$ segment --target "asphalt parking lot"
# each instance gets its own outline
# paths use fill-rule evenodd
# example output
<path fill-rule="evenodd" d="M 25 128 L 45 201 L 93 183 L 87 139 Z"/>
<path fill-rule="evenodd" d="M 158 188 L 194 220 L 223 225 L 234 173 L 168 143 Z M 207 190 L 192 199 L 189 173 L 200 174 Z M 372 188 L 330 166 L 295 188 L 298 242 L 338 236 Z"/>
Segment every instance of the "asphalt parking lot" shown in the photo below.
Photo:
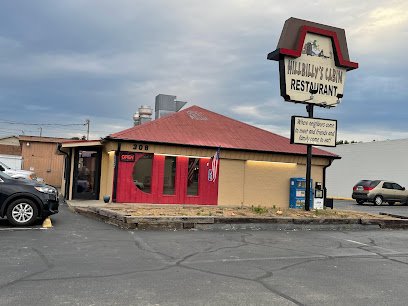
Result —
<path fill-rule="evenodd" d="M 0 233 L 0 305 L 197 305 L 405 305 L 408 298 L 405 282 L 408 271 L 408 230 L 324 231 L 200 231 L 185 230 L 179 231 L 150 231 L 126 230 L 72 213 L 63 203 L 60 213 L 52 217 L 54 228 L 38 230 L 41 226 L 36 224 L 32 229 L 18 230 L 2 225 L 3 229 Z M 348 207 L 343 201 L 341 206 Z"/>
<path fill-rule="evenodd" d="M 391 206 L 386 203 L 380 206 L 377 206 L 372 203 L 366 203 L 359 205 L 354 201 L 334 200 L 334 208 L 336 209 L 349 210 L 360 211 L 375 214 L 379 214 L 380 212 L 403 216 L 408 218 L 408 206 L 397 203 Z"/>
<path fill-rule="evenodd" d="M 11 230 L 15 231 L 34 230 L 38 230 L 42 229 L 42 223 L 41 221 L 37 221 L 34 225 L 27 227 L 15 227 L 10 224 L 5 218 L 0 218 L 0 231 L 11 231 Z"/>

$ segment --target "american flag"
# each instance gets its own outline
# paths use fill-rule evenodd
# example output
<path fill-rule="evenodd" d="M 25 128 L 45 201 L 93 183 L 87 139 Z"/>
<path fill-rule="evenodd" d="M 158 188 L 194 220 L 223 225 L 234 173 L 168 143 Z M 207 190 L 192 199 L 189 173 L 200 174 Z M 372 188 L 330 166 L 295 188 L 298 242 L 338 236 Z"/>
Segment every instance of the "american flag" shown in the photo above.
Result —
<path fill-rule="evenodd" d="M 212 181 L 215 182 L 217 177 L 217 173 L 218 167 L 220 156 L 220 148 L 219 146 L 216 152 L 212 158 Z"/>

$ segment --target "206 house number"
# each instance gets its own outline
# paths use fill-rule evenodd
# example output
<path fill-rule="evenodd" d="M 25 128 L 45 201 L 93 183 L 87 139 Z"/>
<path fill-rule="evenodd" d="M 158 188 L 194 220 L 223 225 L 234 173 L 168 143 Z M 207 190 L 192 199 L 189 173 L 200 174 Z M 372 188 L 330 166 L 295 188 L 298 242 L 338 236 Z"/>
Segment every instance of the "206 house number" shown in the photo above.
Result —
<path fill-rule="evenodd" d="M 134 144 L 133 147 L 134 150 L 144 151 L 148 151 L 149 150 L 149 146 L 148 145 L 138 144 Z"/>

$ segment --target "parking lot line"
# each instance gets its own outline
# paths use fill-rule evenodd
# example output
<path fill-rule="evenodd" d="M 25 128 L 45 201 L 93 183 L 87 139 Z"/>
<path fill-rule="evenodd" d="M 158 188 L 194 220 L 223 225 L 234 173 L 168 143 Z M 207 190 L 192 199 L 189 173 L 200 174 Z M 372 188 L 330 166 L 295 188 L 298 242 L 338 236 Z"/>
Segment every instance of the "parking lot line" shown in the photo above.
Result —
<path fill-rule="evenodd" d="M 34 228 L 26 227 L 9 227 L 7 228 L 0 228 L 0 231 L 16 231 L 33 230 L 48 230 L 48 228 L 40 227 L 32 227 Z"/>

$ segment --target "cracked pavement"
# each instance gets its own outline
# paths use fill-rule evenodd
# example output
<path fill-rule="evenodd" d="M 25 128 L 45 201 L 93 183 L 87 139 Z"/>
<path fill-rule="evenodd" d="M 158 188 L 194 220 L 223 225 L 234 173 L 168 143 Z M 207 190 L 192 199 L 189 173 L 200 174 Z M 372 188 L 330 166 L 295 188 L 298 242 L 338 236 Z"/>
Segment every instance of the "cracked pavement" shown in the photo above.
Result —
<path fill-rule="evenodd" d="M 46 230 L 13 230 L 0 223 L 0 278 L 0 305 L 206 305 L 365 305 L 369 304 L 386 305 L 405 305 L 408 297 L 405 282 L 408 269 L 408 230 L 343 231 L 198 231 L 194 230 L 172 231 L 148 231 L 126 230 L 72 213 L 63 205 L 59 214 L 52 217 L 54 228 Z"/>

